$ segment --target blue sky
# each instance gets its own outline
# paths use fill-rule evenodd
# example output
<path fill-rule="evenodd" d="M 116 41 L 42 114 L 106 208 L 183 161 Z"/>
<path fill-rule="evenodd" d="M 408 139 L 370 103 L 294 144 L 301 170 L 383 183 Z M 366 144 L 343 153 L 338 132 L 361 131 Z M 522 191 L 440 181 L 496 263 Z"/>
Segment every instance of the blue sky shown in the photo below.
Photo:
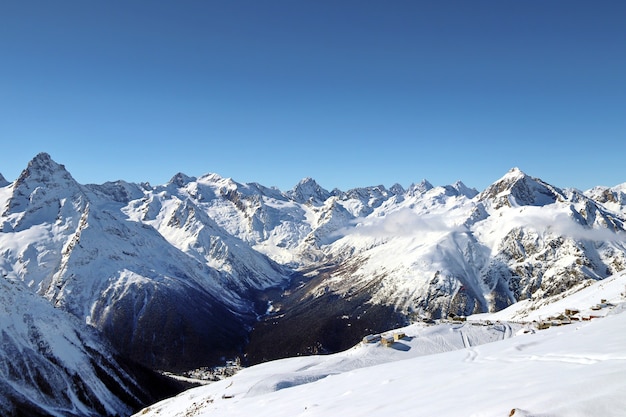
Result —
<path fill-rule="evenodd" d="M 620 1 L 246 1 L 69 1 L 0 1 L 0 172 L 11 182 L 38 152 L 46 151 L 81 183 L 100 183 L 116 179 L 163 184 L 179 171 L 195 177 L 212 172 L 243 182 L 255 182 L 288 190 L 304 177 L 311 176 L 327 189 L 398 183 L 406 187 L 425 178 L 437 186 L 460 180 L 480 190 L 516 166 L 557 186 L 581 188 L 626 183 L 626 2 Z"/>

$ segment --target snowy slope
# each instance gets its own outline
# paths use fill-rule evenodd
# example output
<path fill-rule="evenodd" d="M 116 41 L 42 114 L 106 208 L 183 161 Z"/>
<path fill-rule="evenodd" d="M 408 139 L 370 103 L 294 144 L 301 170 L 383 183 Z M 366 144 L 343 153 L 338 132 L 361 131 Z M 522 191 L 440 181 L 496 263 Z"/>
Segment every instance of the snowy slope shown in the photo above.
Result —
<path fill-rule="evenodd" d="M 539 321 L 560 315 L 567 309 L 577 309 L 579 318 L 591 316 L 604 317 L 615 312 L 613 305 L 623 304 L 626 293 L 626 272 L 622 272 L 590 285 L 584 285 L 570 289 L 561 294 L 546 298 L 523 300 L 503 310 L 493 313 L 479 314 L 469 317 L 470 320 L 491 320 Z"/>
<path fill-rule="evenodd" d="M 389 348 L 376 344 L 362 344 L 344 352 L 332 355 L 285 359 L 251 367 L 226 380 L 192 390 L 144 409 L 137 415 L 200 416 L 220 415 L 225 416 L 360 416 L 378 414 L 457 416 L 621 416 L 626 408 L 626 357 L 623 352 L 626 341 L 626 299 L 618 291 L 626 286 L 626 275 L 611 277 L 612 284 L 602 288 L 599 282 L 586 291 L 613 299 L 615 304 L 606 318 L 539 331 L 522 331 L 505 322 L 489 326 L 466 324 L 446 324 L 428 327 L 416 325 L 403 329 L 407 336 Z M 562 301 L 574 305 L 589 296 L 581 293 Z"/>
<path fill-rule="evenodd" d="M 154 387 L 143 386 L 148 380 L 144 378 L 139 379 L 129 367 L 87 326 L 65 312 L 54 308 L 47 302 L 24 288 L 22 283 L 5 278 L 0 279 L 0 412 L 3 416 L 22 415 L 37 416 L 41 415 L 68 416 L 104 416 L 128 413 L 157 398 L 152 393 Z M 176 391 L 170 388 L 169 395 Z M 149 375 L 154 379 L 157 375 Z"/>

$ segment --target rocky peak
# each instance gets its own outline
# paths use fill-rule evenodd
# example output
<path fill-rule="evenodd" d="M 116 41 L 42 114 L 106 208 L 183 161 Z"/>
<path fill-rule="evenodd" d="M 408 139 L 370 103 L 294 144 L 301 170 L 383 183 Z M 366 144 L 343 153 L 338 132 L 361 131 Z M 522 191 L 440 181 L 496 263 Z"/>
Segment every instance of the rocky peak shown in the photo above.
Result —
<path fill-rule="evenodd" d="M 168 183 L 169 184 L 174 185 L 178 187 L 183 187 L 189 183 L 196 180 L 196 178 L 187 176 L 181 172 L 179 172 L 172 177 Z"/>
<path fill-rule="evenodd" d="M 415 183 L 410 185 L 407 191 L 408 196 L 413 196 L 423 194 L 428 191 L 434 188 L 432 184 L 425 179 L 420 182 L 421 183 L 415 184 Z"/>
<path fill-rule="evenodd" d="M 563 194 L 561 190 L 546 183 L 540 179 L 529 176 L 523 172 L 518 168 L 512 168 L 500 179 L 486 189 L 477 196 L 479 201 L 484 201 L 491 202 L 492 206 L 497 209 L 503 206 L 544 206 L 564 199 Z"/>
<path fill-rule="evenodd" d="M 49 154 L 42 152 L 33 158 L 28 164 L 27 168 L 23 170 L 16 182 L 16 188 L 23 184 L 31 182 L 35 184 L 44 185 L 52 185 L 56 184 L 61 185 L 70 182 L 75 184 L 75 181 L 63 165 L 57 163 L 51 158 Z"/>
<path fill-rule="evenodd" d="M 400 195 L 405 193 L 406 191 L 400 184 L 396 183 L 390 187 L 389 190 L 393 195 Z"/>
<path fill-rule="evenodd" d="M 286 193 L 288 197 L 300 203 L 305 203 L 309 202 L 318 203 L 322 203 L 332 195 L 329 192 L 320 186 L 314 179 L 307 177 L 302 180 L 290 191 Z"/>
<path fill-rule="evenodd" d="M 18 179 L 14 182 L 12 195 L 9 199 L 8 205 L 3 215 L 20 212 L 24 213 L 28 212 L 32 213 L 39 212 L 36 216 L 39 222 L 45 218 L 52 219 L 58 214 L 53 211 L 40 209 L 47 207 L 58 206 L 67 198 L 83 194 L 81 186 L 77 183 L 63 165 L 57 163 L 46 153 L 42 152 L 30 161 L 26 169 L 22 171 Z"/>
<path fill-rule="evenodd" d="M 470 188 L 460 181 L 458 181 L 453 184 L 440 187 L 433 188 L 433 190 L 442 189 L 444 194 L 448 196 L 464 196 L 470 199 L 476 196 L 478 193 L 474 188 Z"/>
<path fill-rule="evenodd" d="M 4 177 L 1 173 L 0 176 L 0 187 L 3 187 L 9 184 L 9 183 Z"/>
<path fill-rule="evenodd" d="M 465 185 L 462 181 L 456 181 L 451 187 L 455 189 L 460 195 L 463 195 L 471 199 L 471 198 L 475 197 L 478 193 L 478 191 L 474 188 L 470 188 Z"/>
<path fill-rule="evenodd" d="M 351 189 L 346 192 L 339 195 L 340 198 L 344 199 L 348 199 L 352 198 L 364 201 L 368 201 L 371 199 L 376 200 L 380 200 L 388 197 L 389 193 L 383 185 L 377 185 L 379 186 L 374 186 L 357 188 Z"/>

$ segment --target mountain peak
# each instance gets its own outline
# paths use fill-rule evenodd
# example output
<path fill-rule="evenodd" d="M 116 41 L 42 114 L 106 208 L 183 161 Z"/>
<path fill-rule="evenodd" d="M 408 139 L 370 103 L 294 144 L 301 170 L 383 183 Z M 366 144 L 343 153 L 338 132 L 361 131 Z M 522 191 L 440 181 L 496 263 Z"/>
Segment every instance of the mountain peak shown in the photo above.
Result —
<path fill-rule="evenodd" d="M 513 179 L 518 178 L 522 178 L 527 176 L 527 174 L 522 171 L 519 167 L 512 167 L 502 178 L 502 179 L 507 178 Z"/>
<path fill-rule="evenodd" d="M 48 184 L 56 182 L 65 182 L 69 180 L 73 181 L 73 179 L 64 166 L 55 162 L 48 153 L 42 152 L 37 155 L 29 162 L 27 167 L 21 174 L 15 184 L 18 185 L 30 180 L 41 183 Z"/>
<path fill-rule="evenodd" d="M 474 197 L 478 194 L 478 191 L 474 188 L 470 188 L 466 186 L 461 180 L 455 182 L 451 187 L 460 192 L 458 193 L 464 195 L 470 199 Z"/>
<path fill-rule="evenodd" d="M 191 182 L 197 180 L 195 179 L 197 178 L 188 176 L 181 172 L 179 172 L 173 176 L 168 183 L 168 184 L 172 184 L 177 186 L 178 187 L 182 187 Z"/>
<path fill-rule="evenodd" d="M 389 190 L 392 194 L 397 195 L 404 194 L 405 192 L 404 188 L 398 183 L 396 183 L 390 187 Z"/>
<path fill-rule="evenodd" d="M 422 194 L 434 188 L 432 184 L 424 178 L 420 183 L 416 184 L 415 183 L 410 185 L 407 191 L 407 194 L 412 196 Z"/>
<path fill-rule="evenodd" d="M 51 206 L 53 201 L 59 201 L 66 197 L 80 193 L 81 187 L 73 178 L 65 168 L 64 166 L 53 161 L 49 154 L 42 152 L 29 162 L 27 168 L 23 170 L 19 177 L 13 184 L 13 191 L 9 200 L 7 209 L 4 214 L 19 212 L 26 210 L 27 207 Z M 38 221 L 45 217 L 39 216 Z M 47 214 L 54 215 L 52 211 Z"/>
<path fill-rule="evenodd" d="M 584 195 L 598 202 L 617 211 L 619 211 L 626 206 L 626 182 L 613 187 L 597 186 L 585 192 Z"/>
<path fill-rule="evenodd" d="M 308 184 L 317 185 L 318 185 L 316 181 L 312 178 L 310 177 L 306 177 L 302 179 L 301 179 L 296 186 L 303 186 Z"/>
<path fill-rule="evenodd" d="M 212 183 L 214 184 L 226 182 L 226 183 L 230 183 L 235 182 L 230 178 L 226 178 L 216 173 L 208 173 L 203 175 L 197 179 L 199 182 L 208 183 Z"/>
<path fill-rule="evenodd" d="M 0 172 L 0 187 L 3 187 L 9 184 L 9 183 Z"/>
<path fill-rule="evenodd" d="M 315 202 L 320 203 L 328 199 L 331 195 L 328 191 L 321 187 L 315 180 L 310 177 L 306 177 L 299 182 L 291 191 L 287 192 L 287 196 L 300 203 L 311 202 Z"/>
<path fill-rule="evenodd" d="M 546 183 L 540 179 L 529 176 L 516 167 L 511 169 L 501 178 L 478 195 L 478 200 L 483 201 L 487 200 L 492 202 L 494 208 L 499 208 L 503 206 L 541 206 L 551 204 L 562 198 L 563 194 L 561 190 Z"/>
<path fill-rule="evenodd" d="M 31 167 L 40 167 L 38 168 L 46 167 L 63 166 L 56 163 L 47 152 L 40 152 L 29 162 L 28 166 Z"/>

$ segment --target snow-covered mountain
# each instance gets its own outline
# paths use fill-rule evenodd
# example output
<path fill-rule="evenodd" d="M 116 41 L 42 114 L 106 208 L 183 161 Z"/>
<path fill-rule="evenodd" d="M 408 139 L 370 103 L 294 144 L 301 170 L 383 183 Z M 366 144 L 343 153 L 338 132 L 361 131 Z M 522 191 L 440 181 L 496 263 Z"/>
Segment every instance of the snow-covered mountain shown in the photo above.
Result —
<path fill-rule="evenodd" d="M 102 416 L 127 415 L 144 405 L 174 394 L 181 389 L 165 378 L 129 363 L 114 352 L 93 330 L 68 313 L 54 307 L 47 301 L 27 290 L 21 282 L 4 277 L 0 282 L 0 413 L 4 416 Z"/>
<path fill-rule="evenodd" d="M 615 212 L 619 212 L 626 215 L 626 183 L 624 183 L 613 187 L 605 187 L 599 186 L 585 192 L 585 195 L 594 200 L 602 204 L 609 209 Z"/>
<path fill-rule="evenodd" d="M 340 260 L 337 271 L 319 285 L 346 295 L 360 286 L 378 281 L 372 297 L 373 302 L 391 304 L 405 312 L 415 311 L 440 317 L 450 313 L 465 315 L 478 312 L 499 310 L 519 300 L 553 294 L 589 279 L 600 279 L 626 268 L 624 222 L 622 214 L 612 212 L 576 190 L 564 191 L 529 176 L 514 168 L 502 178 L 473 198 L 451 187 L 436 187 L 377 208 L 370 216 L 362 218 L 327 250 L 333 259 Z"/>
<path fill-rule="evenodd" d="M 183 369 L 214 361 L 224 354 L 232 354 L 246 339 L 247 326 L 257 318 L 249 292 L 280 283 L 287 277 L 279 266 L 238 239 L 220 231 L 207 215 L 196 209 L 190 200 L 171 197 L 165 203 L 161 200 L 167 193 L 167 186 L 154 189 L 122 182 L 110 184 L 84 186 L 77 183 L 65 169 L 46 154 L 40 154 L 33 159 L 17 180 L 0 190 L 0 206 L 4 207 L 1 217 L 0 250 L 0 270 L 22 281 L 57 307 L 62 308 L 102 331 L 117 349 L 134 360 L 154 368 Z M 150 209 L 160 213 L 151 218 Z M 134 217 L 142 212 L 141 222 Z"/>
<path fill-rule="evenodd" d="M 401 329 L 391 330 L 380 335 L 389 343 L 385 346 L 371 337 L 372 343 L 361 343 L 341 353 L 283 359 L 250 367 L 225 380 L 190 390 L 180 395 L 145 408 L 136 416 L 273 416 L 362 416 L 374 413 L 384 415 L 471 416 L 548 416 L 557 417 L 588 416 L 623 416 L 626 408 L 626 360 L 624 353 L 626 326 L 626 274 L 621 273 L 591 285 L 582 290 L 540 306 L 527 301 L 493 314 L 481 314 L 467 322 L 417 323 Z M 563 314 L 566 309 L 578 312 L 572 317 L 584 319 L 542 330 L 537 319 Z"/>
<path fill-rule="evenodd" d="M 287 192 L 255 183 L 243 184 L 211 173 L 197 178 L 178 173 L 167 184 L 156 186 L 119 181 L 97 185 L 79 185 L 65 168 L 44 153 L 37 155 L 14 183 L 0 179 L 0 273 L 102 333 L 123 356 L 154 369 L 177 371 L 215 364 L 222 359 L 245 354 L 250 363 L 297 354 L 338 351 L 350 347 L 365 334 L 410 323 L 419 317 L 440 317 L 499 311 L 522 300 L 541 300 L 583 287 L 626 269 L 624 186 L 588 190 L 561 189 L 514 168 L 480 193 L 460 182 L 436 187 L 425 180 L 405 188 L 399 185 L 328 191 L 308 177 Z"/>
<path fill-rule="evenodd" d="M 432 187 L 425 184 L 410 187 L 409 192 L 391 195 L 382 202 L 378 200 L 368 215 L 360 216 L 348 209 L 362 203 L 364 199 L 329 199 L 325 204 L 311 207 L 311 211 L 338 218 L 337 204 L 353 215 L 342 227 L 334 227 L 326 244 L 317 245 L 323 265 L 311 265 L 298 288 L 291 288 L 274 305 L 276 313 L 261 327 L 263 341 L 281 337 L 292 350 L 279 351 L 275 357 L 309 352 L 315 343 L 315 352 L 337 351 L 329 346 L 339 333 L 345 336 L 341 348 L 346 348 L 368 329 L 378 330 L 423 314 L 435 318 L 500 310 L 520 300 L 546 297 L 599 280 L 626 268 L 626 238 L 623 213 L 608 208 L 577 190 L 562 190 L 525 174 L 518 169 L 513 169 L 481 193 L 471 193 L 463 186 Z M 307 328 L 314 334 L 304 337 L 290 329 Z M 329 298 L 342 299 L 341 307 L 329 307 Z M 313 323 L 320 320 L 333 326 L 318 326 Z M 262 358 L 269 359 L 265 351 Z"/>

